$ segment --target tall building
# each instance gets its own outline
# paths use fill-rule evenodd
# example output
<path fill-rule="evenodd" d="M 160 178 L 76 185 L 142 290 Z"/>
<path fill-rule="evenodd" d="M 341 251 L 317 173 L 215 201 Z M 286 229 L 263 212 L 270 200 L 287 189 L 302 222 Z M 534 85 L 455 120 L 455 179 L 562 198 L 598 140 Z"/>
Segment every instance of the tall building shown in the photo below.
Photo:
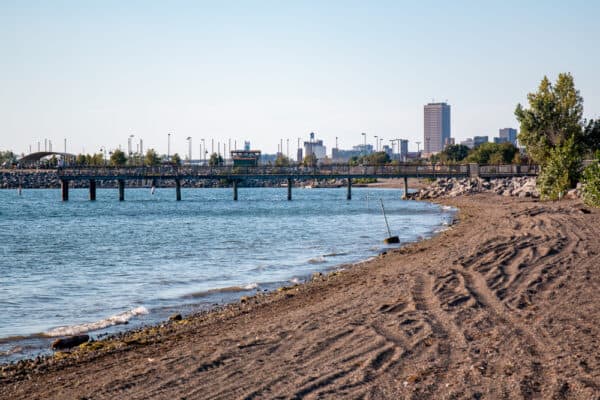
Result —
<path fill-rule="evenodd" d="M 489 137 L 487 136 L 474 136 L 473 141 L 473 145 L 475 149 L 484 143 L 486 143 L 489 141 Z"/>
<path fill-rule="evenodd" d="M 502 128 L 504 129 L 499 129 L 499 138 L 504 139 L 505 142 L 510 142 L 514 145 L 516 146 L 517 144 L 517 130 L 513 128 Z"/>
<path fill-rule="evenodd" d="M 444 149 L 445 145 L 449 142 L 451 134 L 451 128 L 450 105 L 444 102 L 445 103 L 430 103 L 424 106 L 424 154 L 432 154 L 440 152 Z"/>
<path fill-rule="evenodd" d="M 400 160 L 402 161 L 406 161 L 408 156 L 408 140 L 402 139 L 400 139 L 399 142 L 399 152 Z"/>

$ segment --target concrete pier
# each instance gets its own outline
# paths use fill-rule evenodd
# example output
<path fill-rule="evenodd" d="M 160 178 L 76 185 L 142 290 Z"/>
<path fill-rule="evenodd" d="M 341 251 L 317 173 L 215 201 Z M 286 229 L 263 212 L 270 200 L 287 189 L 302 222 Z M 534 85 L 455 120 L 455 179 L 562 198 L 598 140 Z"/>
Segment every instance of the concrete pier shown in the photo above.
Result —
<path fill-rule="evenodd" d="M 69 181 L 65 179 L 61 179 L 61 185 L 62 201 L 68 201 L 69 197 Z"/>
<path fill-rule="evenodd" d="M 124 201 L 125 197 L 125 180 L 121 179 L 119 179 L 118 182 L 119 200 L 120 201 Z"/>
<path fill-rule="evenodd" d="M 238 200 L 238 182 L 239 181 L 235 180 L 233 182 L 233 200 L 236 201 Z"/>
<path fill-rule="evenodd" d="M 352 182 L 352 178 L 348 177 L 347 182 L 347 200 L 351 200 L 352 196 L 351 192 Z"/>
<path fill-rule="evenodd" d="M 91 201 L 95 201 L 96 199 L 96 180 L 92 179 L 90 179 L 89 184 L 89 200 Z"/>
<path fill-rule="evenodd" d="M 180 179 L 175 179 L 176 189 L 176 199 L 177 201 L 181 201 L 181 183 Z"/>
<path fill-rule="evenodd" d="M 403 199 L 407 199 L 408 197 L 408 177 L 404 177 L 403 179 L 404 183 L 404 192 L 402 198 Z"/>
<path fill-rule="evenodd" d="M 293 179 L 289 178 L 287 180 L 287 200 L 290 201 L 292 200 L 292 180 Z"/>

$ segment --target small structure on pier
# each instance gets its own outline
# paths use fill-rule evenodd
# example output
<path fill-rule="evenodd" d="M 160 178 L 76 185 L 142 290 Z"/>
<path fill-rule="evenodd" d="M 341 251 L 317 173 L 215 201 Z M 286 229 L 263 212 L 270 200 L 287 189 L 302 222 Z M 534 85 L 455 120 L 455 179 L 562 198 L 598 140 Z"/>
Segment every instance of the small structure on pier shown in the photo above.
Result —
<path fill-rule="evenodd" d="M 233 161 L 233 167 L 238 166 L 253 167 L 258 166 L 261 154 L 261 150 L 231 150 L 231 157 Z"/>

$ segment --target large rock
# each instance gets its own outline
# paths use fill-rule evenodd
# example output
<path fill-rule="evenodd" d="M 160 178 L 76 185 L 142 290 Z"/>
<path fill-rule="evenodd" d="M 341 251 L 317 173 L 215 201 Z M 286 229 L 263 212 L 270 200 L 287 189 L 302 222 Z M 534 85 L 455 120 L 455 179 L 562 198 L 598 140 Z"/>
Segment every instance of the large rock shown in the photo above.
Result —
<path fill-rule="evenodd" d="M 54 350 L 68 349 L 79 345 L 85 343 L 89 341 L 89 335 L 78 335 L 64 338 L 57 339 L 52 343 L 51 348 Z"/>

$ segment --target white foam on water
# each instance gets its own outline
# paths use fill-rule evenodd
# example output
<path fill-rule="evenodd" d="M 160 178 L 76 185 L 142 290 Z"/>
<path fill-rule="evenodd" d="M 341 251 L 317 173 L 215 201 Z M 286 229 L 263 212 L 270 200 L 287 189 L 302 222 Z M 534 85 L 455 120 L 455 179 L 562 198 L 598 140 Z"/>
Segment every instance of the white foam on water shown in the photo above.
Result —
<path fill-rule="evenodd" d="M 139 315 L 144 315 L 149 313 L 145 307 L 140 306 L 131 310 L 108 317 L 108 318 L 93 322 L 75 325 L 58 327 L 43 333 L 46 336 L 50 337 L 67 336 L 71 336 L 105 328 L 111 326 L 128 323 L 127 322 L 132 318 Z"/>

